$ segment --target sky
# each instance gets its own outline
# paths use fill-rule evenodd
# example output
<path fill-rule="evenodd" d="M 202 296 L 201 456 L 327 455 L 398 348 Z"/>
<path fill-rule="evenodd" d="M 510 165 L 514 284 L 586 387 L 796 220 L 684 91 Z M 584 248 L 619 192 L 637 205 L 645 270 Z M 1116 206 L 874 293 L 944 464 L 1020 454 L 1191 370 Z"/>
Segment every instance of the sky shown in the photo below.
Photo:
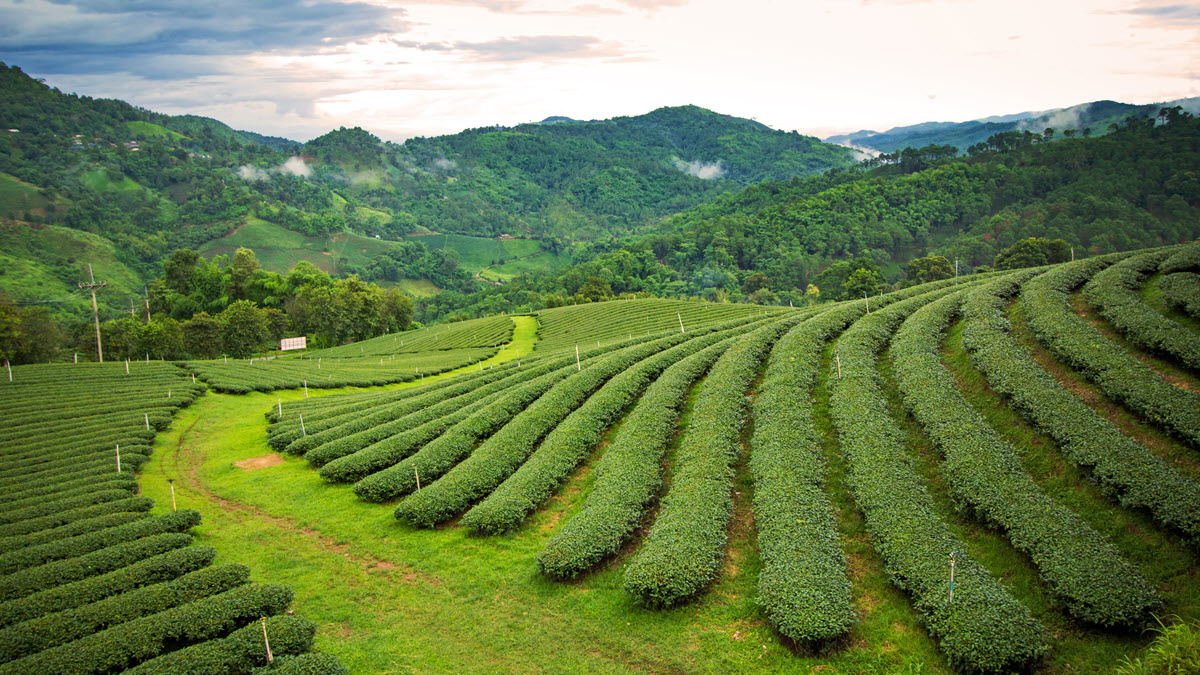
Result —
<path fill-rule="evenodd" d="M 240 129 L 304 141 L 341 126 L 360 126 L 392 142 L 496 124 L 508 126 L 558 115 L 584 120 L 643 114 L 660 107 L 689 104 L 821 137 L 840 132 L 1053 109 L 1101 99 L 1143 104 L 1200 96 L 1200 0 L 250 0 L 0 0 L 0 59 L 65 92 L 123 100 L 160 113 L 207 115 Z"/>

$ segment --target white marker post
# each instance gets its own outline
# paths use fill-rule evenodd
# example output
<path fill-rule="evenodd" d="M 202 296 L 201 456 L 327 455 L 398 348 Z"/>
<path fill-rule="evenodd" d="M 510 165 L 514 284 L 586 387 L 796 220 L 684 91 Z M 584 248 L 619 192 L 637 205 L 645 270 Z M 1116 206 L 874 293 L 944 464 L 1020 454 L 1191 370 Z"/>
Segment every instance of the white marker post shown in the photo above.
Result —
<path fill-rule="evenodd" d="M 125 367 L 126 373 L 128 376 L 129 372 L 129 362 L 127 358 L 125 361 Z"/>
<path fill-rule="evenodd" d="M 306 379 L 303 379 L 303 383 L 305 392 L 305 399 L 309 398 L 309 395 L 307 387 L 307 383 Z"/>
<path fill-rule="evenodd" d="M 277 397 L 278 405 L 278 416 L 281 420 L 282 418 L 282 412 L 281 397 Z"/>
<path fill-rule="evenodd" d="M 273 656 L 269 644 L 265 622 L 267 617 L 263 616 L 261 620 L 263 632 L 265 649 L 266 649 L 267 660 L 268 664 L 273 663 Z"/>
<path fill-rule="evenodd" d="M 414 474 L 416 481 L 416 485 L 418 493 L 421 490 L 419 478 L 419 474 L 415 466 L 414 467 Z"/>
<path fill-rule="evenodd" d="M 174 479 L 167 479 L 170 486 L 170 490 L 172 498 L 172 503 L 173 511 L 177 511 L 177 508 L 175 494 L 173 484 Z"/>
<path fill-rule="evenodd" d="M 842 378 L 840 362 L 840 358 L 839 349 L 835 349 L 835 357 L 837 365 L 838 377 L 840 379 Z"/>
<path fill-rule="evenodd" d="M 949 555 L 950 561 L 950 571 L 949 594 L 948 602 L 952 604 L 953 598 L 955 570 L 955 555 L 952 551 Z"/>
<path fill-rule="evenodd" d="M 148 413 L 144 413 L 146 430 L 149 431 L 150 427 L 148 419 Z"/>
<path fill-rule="evenodd" d="M 870 315 L 869 302 L 869 298 L 868 294 L 864 293 L 864 298 L 866 305 L 866 313 Z"/>
<path fill-rule="evenodd" d="M 121 466 L 119 450 L 119 442 L 116 445 L 116 456 L 117 472 L 121 474 Z"/>
<path fill-rule="evenodd" d="M 685 333 L 684 326 L 681 317 L 680 313 L 677 312 L 677 316 L 679 320 L 681 331 L 681 333 Z"/>
<path fill-rule="evenodd" d="M 6 358 L 6 367 L 7 369 L 9 382 L 13 381 L 11 369 L 11 366 L 8 360 Z"/>
<path fill-rule="evenodd" d="M 299 413 L 299 419 L 303 437 L 306 437 L 306 433 L 305 426 L 303 422 L 303 420 L 302 413 Z"/>
<path fill-rule="evenodd" d="M 576 343 L 575 348 L 577 359 L 577 371 L 581 371 L 580 359 L 579 352 L 578 343 Z"/>

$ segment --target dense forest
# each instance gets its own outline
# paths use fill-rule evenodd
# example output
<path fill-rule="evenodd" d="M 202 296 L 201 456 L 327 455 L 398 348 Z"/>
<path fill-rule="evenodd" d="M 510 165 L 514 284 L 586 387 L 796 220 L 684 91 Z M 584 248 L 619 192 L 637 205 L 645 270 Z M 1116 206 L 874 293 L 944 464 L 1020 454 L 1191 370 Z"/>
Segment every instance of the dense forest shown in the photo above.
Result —
<path fill-rule="evenodd" d="M 554 275 L 531 275 L 501 289 L 489 289 L 472 297 L 448 295 L 425 302 L 439 305 L 434 314 L 457 310 L 467 316 L 527 304 L 528 294 L 572 296 L 592 277 L 605 282 L 614 294 L 636 293 L 740 301 L 759 291 L 755 301 L 796 303 L 807 298 L 810 284 L 815 285 L 821 299 L 843 299 L 845 282 L 858 269 L 872 270 L 882 283 L 898 284 L 907 278 L 903 266 L 912 259 L 935 255 L 958 263 L 962 272 L 995 266 L 1019 268 L 1018 244 L 1032 238 L 1063 241 L 1068 259 L 1189 241 L 1200 235 L 1200 121 L 1180 109 L 1165 109 L 1153 118 L 1130 118 L 1102 138 L 1072 137 L 1053 143 L 1048 135 L 1007 131 L 969 148 L 965 155 L 938 145 L 883 155 L 850 171 L 832 171 L 817 177 L 760 183 L 668 219 L 655 232 L 624 240 L 608 239 L 578 247 L 573 269 Z M 1043 252 L 1029 265 L 1056 261 Z"/>

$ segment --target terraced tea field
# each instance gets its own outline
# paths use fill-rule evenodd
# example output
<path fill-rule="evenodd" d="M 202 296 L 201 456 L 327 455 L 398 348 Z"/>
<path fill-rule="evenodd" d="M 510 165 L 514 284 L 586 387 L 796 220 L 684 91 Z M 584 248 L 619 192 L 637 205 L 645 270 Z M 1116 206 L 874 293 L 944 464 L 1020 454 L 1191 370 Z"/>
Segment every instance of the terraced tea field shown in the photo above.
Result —
<path fill-rule="evenodd" d="M 1155 626 L 1200 620 L 1200 376 L 1196 364 L 1197 327 L 1172 289 L 1177 276 L 1200 273 L 1200 245 L 1193 244 L 919 286 L 865 301 L 789 309 L 652 300 L 616 301 L 434 327 L 271 363 L 235 363 L 245 394 L 206 393 L 161 425 L 139 480 L 157 518 L 170 514 L 172 478 L 179 506 L 203 515 L 190 529 L 224 561 L 246 565 L 255 577 L 292 588 L 291 609 L 317 625 L 314 647 L 358 672 L 1038 672 L 1110 672 L 1150 655 Z M 353 390 L 295 388 L 290 368 L 312 368 L 315 355 L 323 370 L 340 359 L 379 372 L 404 359 L 444 359 L 444 373 L 375 387 L 360 374 Z M 204 376 L 217 388 L 225 375 L 214 369 Z M 15 367 L 14 382 L 35 371 Z"/>

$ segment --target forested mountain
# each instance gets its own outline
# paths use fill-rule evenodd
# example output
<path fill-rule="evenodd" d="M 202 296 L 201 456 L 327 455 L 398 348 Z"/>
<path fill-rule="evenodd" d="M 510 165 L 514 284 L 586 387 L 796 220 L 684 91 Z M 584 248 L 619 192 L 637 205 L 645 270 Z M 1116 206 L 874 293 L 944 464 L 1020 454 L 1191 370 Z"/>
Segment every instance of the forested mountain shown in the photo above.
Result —
<path fill-rule="evenodd" d="M 1151 118 L 1130 118 L 1104 137 L 1066 139 L 1052 144 L 1031 133 L 1008 132 L 976 145 L 966 157 L 940 147 L 904 150 L 872 170 L 865 167 L 803 179 L 764 182 L 668 219 L 655 232 L 626 240 L 606 240 L 579 248 L 573 269 L 553 275 L 531 276 L 468 298 L 446 293 L 425 303 L 438 305 L 435 313 L 501 311 L 528 303 L 592 294 L 597 283 L 612 294 L 641 293 L 663 296 L 701 296 L 715 301 L 802 302 L 812 298 L 837 299 L 856 293 L 906 281 L 904 266 L 914 259 L 937 255 L 958 262 L 963 271 L 994 265 L 1017 267 L 1053 261 L 1054 256 L 1079 257 L 1189 241 L 1200 235 L 1200 121 L 1179 109 L 1168 109 Z M 1023 251 L 1030 238 L 1059 243 L 1032 251 L 1032 258 Z M 866 270 L 858 281 L 850 283 L 857 270 Z"/>
<path fill-rule="evenodd" d="M 157 275 L 173 249 L 198 249 L 251 223 L 257 232 L 290 230 L 310 238 L 298 256 L 333 274 L 359 273 L 369 280 L 419 279 L 466 293 L 477 287 L 471 273 L 456 268 L 456 251 L 412 240 L 390 247 L 355 245 L 368 256 L 330 256 L 349 236 L 400 240 L 410 233 L 444 232 L 487 237 L 534 237 L 553 255 L 575 242 L 631 233 L 653 225 L 664 217 L 759 180 L 818 174 L 830 168 L 854 166 L 854 151 L 691 106 L 661 109 L 644 116 L 589 122 L 560 119 L 552 123 L 468 130 L 451 136 L 387 143 L 359 128 L 339 129 L 303 144 L 234 129 L 206 117 L 161 115 L 120 101 L 65 94 L 25 75 L 17 66 L 0 66 L 0 214 L 7 237 L 22 244 L 0 252 L 10 274 L 0 276 L 0 289 L 24 302 L 50 302 L 60 314 L 73 315 L 87 303 L 74 288 L 89 261 L 114 286 L 99 299 L 115 311 Z"/>
<path fill-rule="evenodd" d="M 1012 131 L 1029 132 L 1043 136 L 1048 128 L 1053 130 L 1049 137 L 1065 138 L 1077 134 L 1085 136 L 1106 134 L 1114 123 L 1119 125 L 1126 117 L 1155 116 L 1161 108 L 1179 106 L 1194 110 L 1200 107 L 1200 97 L 1157 104 L 1135 105 L 1106 100 L 1087 103 L 1056 110 L 996 116 L 963 122 L 933 122 L 897 127 L 881 132 L 866 130 L 825 138 L 826 142 L 847 145 L 885 153 L 893 152 L 908 147 L 919 148 L 931 145 L 952 145 L 965 152 L 970 146 L 983 142 L 994 135 Z"/>
<path fill-rule="evenodd" d="M 756 122 L 719 114 L 694 106 L 659 109 L 645 115 L 587 122 L 552 117 L 552 123 L 470 129 L 454 135 L 410 139 L 402 145 L 384 143 L 361 129 L 340 129 L 308 142 L 304 149 L 318 167 L 338 168 L 345 183 L 338 193 L 351 195 L 364 205 L 394 213 L 394 223 L 379 223 L 381 235 L 419 229 L 485 236 L 508 234 L 576 240 L 630 233 L 660 218 L 713 199 L 723 193 L 763 180 L 808 176 L 855 165 L 858 153 L 792 132 L 776 131 Z"/>

